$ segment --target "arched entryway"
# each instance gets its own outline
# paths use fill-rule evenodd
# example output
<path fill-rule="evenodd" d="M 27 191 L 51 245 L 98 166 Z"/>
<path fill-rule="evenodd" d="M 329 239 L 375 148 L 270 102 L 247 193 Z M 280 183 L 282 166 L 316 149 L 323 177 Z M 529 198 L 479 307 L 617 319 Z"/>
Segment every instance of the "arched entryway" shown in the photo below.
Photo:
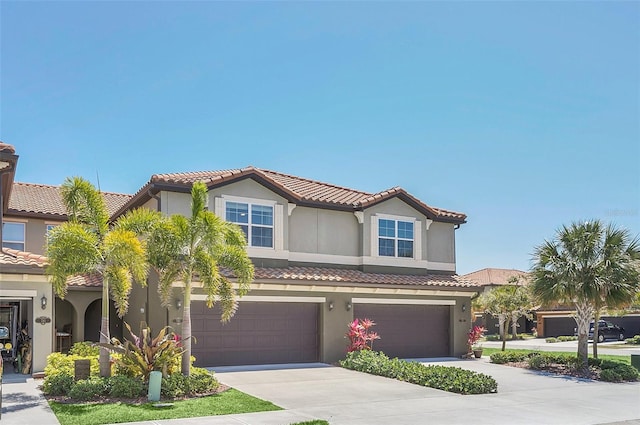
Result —
<path fill-rule="evenodd" d="M 89 304 L 86 310 L 84 319 L 85 323 L 84 340 L 87 341 L 98 342 L 100 334 L 101 314 L 102 299 L 98 299 Z M 109 324 L 110 322 L 110 337 L 115 337 L 122 340 L 123 332 L 123 320 L 117 316 L 116 310 L 113 301 L 110 301 Z"/>

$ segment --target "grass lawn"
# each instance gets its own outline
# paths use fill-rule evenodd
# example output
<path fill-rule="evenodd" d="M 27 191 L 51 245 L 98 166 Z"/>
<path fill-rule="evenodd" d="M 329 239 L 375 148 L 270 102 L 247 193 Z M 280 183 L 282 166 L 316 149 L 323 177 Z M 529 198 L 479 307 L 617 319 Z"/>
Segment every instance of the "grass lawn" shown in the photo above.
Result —
<path fill-rule="evenodd" d="M 631 365 L 631 355 L 617 355 L 599 354 L 598 358 L 605 360 L 612 360 L 621 362 Z M 565 351 L 548 351 L 521 349 L 511 349 L 507 348 L 507 351 L 523 352 L 528 353 L 537 352 L 541 352 L 555 354 L 577 355 L 577 352 Z M 492 353 L 502 351 L 498 348 L 493 348 L 483 347 L 483 356 L 490 356 Z"/>
<path fill-rule="evenodd" d="M 103 404 L 65 404 L 52 401 L 48 403 L 56 415 L 61 425 L 95 425 L 156 420 L 234 414 L 265 411 L 283 410 L 270 402 L 259 399 L 236 390 L 231 389 L 216 395 L 173 402 L 173 407 L 154 408 L 152 403 L 147 403 L 140 405 L 130 405 L 121 403 Z"/>

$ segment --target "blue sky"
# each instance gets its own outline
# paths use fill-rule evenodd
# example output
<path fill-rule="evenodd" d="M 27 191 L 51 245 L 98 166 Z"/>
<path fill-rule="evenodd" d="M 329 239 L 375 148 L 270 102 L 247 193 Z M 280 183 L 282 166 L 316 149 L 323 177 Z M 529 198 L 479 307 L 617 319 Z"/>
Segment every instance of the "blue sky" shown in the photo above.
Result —
<path fill-rule="evenodd" d="M 399 185 L 430 205 L 465 212 L 469 221 L 457 231 L 458 272 L 465 273 L 486 267 L 529 269 L 532 250 L 565 222 L 597 218 L 640 232 L 640 2 L 0 2 L 1 37 L 0 140 L 15 145 L 20 158 L 16 180 L 59 185 L 67 175 L 80 175 L 100 184 L 102 190 L 133 193 L 155 173 L 220 169 L 252 165 L 372 192 Z"/>

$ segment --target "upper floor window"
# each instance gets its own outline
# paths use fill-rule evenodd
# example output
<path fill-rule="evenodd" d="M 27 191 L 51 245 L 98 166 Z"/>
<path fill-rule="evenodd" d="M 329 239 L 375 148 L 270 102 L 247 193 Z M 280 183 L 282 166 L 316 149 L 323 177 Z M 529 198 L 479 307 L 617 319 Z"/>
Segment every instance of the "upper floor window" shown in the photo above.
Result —
<path fill-rule="evenodd" d="M 378 222 L 378 256 L 384 256 L 410 258 L 414 258 L 414 223 L 410 221 L 406 221 L 380 218 Z"/>
<path fill-rule="evenodd" d="M 4 222 L 2 229 L 2 246 L 5 248 L 9 248 L 18 250 L 23 251 L 25 250 L 25 223 L 11 222 Z"/>
<path fill-rule="evenodd" d="M 225 216 L 227 221 L 238 224 L 244 232 L 250 247 L 265 247 L 274 248 L 274 207 L 269 205 L 263 205 L 250 203 L 234 202 L 226 201 Z"/>

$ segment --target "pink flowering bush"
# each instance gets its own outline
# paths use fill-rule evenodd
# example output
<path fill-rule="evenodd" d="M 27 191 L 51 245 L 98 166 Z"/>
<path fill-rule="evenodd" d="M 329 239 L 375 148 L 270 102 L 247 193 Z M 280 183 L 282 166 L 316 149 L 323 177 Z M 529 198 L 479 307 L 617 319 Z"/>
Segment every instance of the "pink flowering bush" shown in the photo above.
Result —
<path fill-rule="evenodd" d="M 468 338 L 468 343 L 469 351 L 472 351 L 473 348 L 476 343 L 483 337 L 484 333 L 486 330 L 484 327 L 480 326 L 475 326 L 469 331 Z"/>
<path fill-rule="evenodd" d="M 372 350 L 373 341 L 381 338 L 377 333 L 369 331 L 370 328 L 376 324 L 371 319 L 359 319 L 355 318 L 353 322 L 349 323 L 346 336 L 350 341 L 347 351 L 350 352 L 364 350 Z"/>

